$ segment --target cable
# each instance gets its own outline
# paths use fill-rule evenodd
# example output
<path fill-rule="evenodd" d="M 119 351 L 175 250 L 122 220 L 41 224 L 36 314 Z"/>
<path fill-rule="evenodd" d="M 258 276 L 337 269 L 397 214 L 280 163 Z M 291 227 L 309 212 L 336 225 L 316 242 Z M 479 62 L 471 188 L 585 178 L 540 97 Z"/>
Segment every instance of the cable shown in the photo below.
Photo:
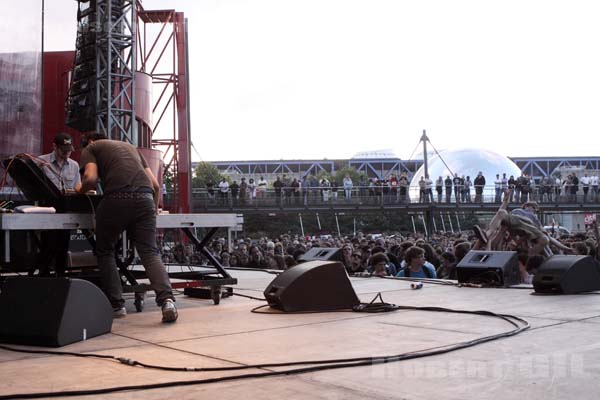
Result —
<path fill-rule="evenodd" d="M 447 353 L 495 340 L 516 335 L 530 328 L 529 323 L 523 319 L 515 316 L 484 311 L 456 310 L 438 307 L 425 307 L 399 306 L 383 302 L 382 296 L 379 292 L 370 303 L 362 303 L 352 311 L 372 312 L 408 310 L 470 314 L 499 318 L 514 326 L 513 330 L 458 343 L 441 346 L 425 350 L 403 353 L 397 355 L 374 357 L 374 356 L 342 359 L 299 361 L 280 363 L 270 363 L 230 367 L 208 368 L 178 367 L 167 367 L 142 363 L 130 359 L 105 355 L 29 350 L 20 350 L 0 345 L 0 348 L 12 351 L 20 351 L 31 353 L 70 355 L 82 357 L 95 357 L 112 359 L 129 366 L 135 366 L 170 371 L 192 371 L 196 372 L 225 371 L 306 365 L 311 366 L 279 371 L 273 371 L 186 381 L 177 381 L 154 384 L 112 387 L 108 388 L 87 390 L 40 393 L 13 394 L 0 396 L 0 400 L 9 399 L 26 399 L 48 397 L 93 395 L 130 390 L 142 390 L 180 386 L 196 385 L 235 380 L 286 375 L 293 375 L 326 370 L 347 368 L 402 361 Z"/>
<path fill-rule="evenodd" d="M 419 146 L 421 142 L 421 141 L 420 139 L 412 153 L 411 154 L 407 159 L 408 160 L 412 160 L 412 158 L 414 154 Z"/>
<path fill-rule="evenodd" d="M 241 294 L 234 292 L 232 292 L 232 295 L 246 298 L 256 300 L 263 301 L 267 301 L 267 299 L 263 298 L 259 298 L 246 295 Z"/>
<path fill-rule="evenodd" d="M 264 272 L 270 274 L 278 275 L 285 271 L 281 270 L 275 270 L 263 269 L 255 268 L 235 267 L 222 267 L 226 270 L 248 271 L 253 271 Z"/>
<path fill-rule="evenodd" d="M 415 278 L 407 277 L 387 276 L 378 276 L 379 278 L 386 279 L 399 280 L 416 282 L 415 281 L 426 283 L 449 286 L 457 286 L 458 284 L 457 282 L 453 282 L 451 281 L 438 279 L 428 278 Z"/>

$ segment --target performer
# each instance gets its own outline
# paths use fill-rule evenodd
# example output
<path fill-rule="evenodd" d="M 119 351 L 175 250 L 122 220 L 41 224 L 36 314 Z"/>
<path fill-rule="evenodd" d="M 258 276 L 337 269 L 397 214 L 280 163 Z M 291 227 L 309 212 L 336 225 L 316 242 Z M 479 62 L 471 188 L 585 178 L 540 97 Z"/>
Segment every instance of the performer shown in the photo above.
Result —
<path fill-rule="evenodd" d="M 53 152 L 39 156 L 39 159 L 47 162 L 42 164 L 42 168 L 45 174 L 54 184 L 57 188 L 63 192 L 73 192 L 80 188 L 81 182 L 79 172 L 79 164 L 69 157 L 73 150 L 73 140 L 71 136 L 66 133 L 59 133 L 54 137 L 53 144 Z"/>
<path fill-rule="evenodd" d="M 73 148 L 73 140 L 71 136 L 66 133 L 58 133 L 53 140 L 53 152 L 39 156 L 38 159 L 42 161 L 40 165 L 45 174 L 62 193 L 73 192 L 80 188 L 81 184 L 79 172 L 79 164 L 70 158 Z M 41 235 L 42 249 L 40 254 L 39 273 L 43 276 L 49 274 L 49 265 L 54 259 L 54 267 L 56 276 L 64 276 L 66 269 L 70 238 L 70 230 L 52 230 L 50 231 L 42 231 Z"/>
<path fill-rule="evenodd" d="M 156 217 L 159 199 L 159 186 L 145 159 L 132 144 L 107 139 L 105 135 L 96 133 L 87 133 L 82 139 L 83 148 L 81 159 L 82 168 L 84 172 L 80 193 L 95 188 L 98 178 L 102 182 L 104 196 L 96 212 L 96 248 L 99 266 L 101 271 L 103 288 L 114 309 L 114 316 L 119 317 L 127 315 L 122 294 L 122 288 L 115 260 L 115 245 L 120 235 L 125 229 L 134 243 L 151 284 L 156 293 L 156 303 L 162 310 L 162 322 L 175 322 L 178 316 L 171 285 L 166 269 L 161 260 L 156 243 Z"/>

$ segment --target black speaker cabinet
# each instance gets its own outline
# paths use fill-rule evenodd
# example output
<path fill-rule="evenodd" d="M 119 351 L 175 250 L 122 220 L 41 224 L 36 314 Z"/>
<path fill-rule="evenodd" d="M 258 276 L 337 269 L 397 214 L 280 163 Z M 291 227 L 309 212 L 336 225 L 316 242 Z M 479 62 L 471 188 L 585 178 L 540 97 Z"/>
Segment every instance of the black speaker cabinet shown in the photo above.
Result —
<path fill-rule="evenodd" d="M 306 253 L 299 257 L 299 262 L 312 261 L 342 261 L 342 252 L 340 248 L 316 247 L 312 247 L 314 248 L 309 249 Z"/>
<path fill-rule="evenodd" d="M 80 279 L 58 278 L 13 277 L 7 278 L 0 288 L 0 313 L 2 320 L 0 327 L 0 342 L 51 347 L 58 347 L 111 332 L 113 318 L 111 305 L 102 291 L 91 283 Z"/>
<path fill-rule="evenodd" d="M 290 268 L 274 279 L 264 291 L 264 295 L 271 307 L 287 312 L 302 311 L 324 311 L 340 309 L 347 309 L 359 304 L 359 300 L 355 293 L 343 264 L 336 262 L 310 261 Z"/>
<path fill-rule="evenodd" d="M 517 252 L 511 251 L 488 251 L 472 250 L 461 260 L 457 266 L 457 278 L 460 283 L 473 283 L 492 284 L 505 287 L 520 284 L 520 276 L 517 256 Z"/>
<path fill-rule="evenodd" d="M 534 276 L 533 283 L 535 292 L 544 293 L 569 294 L 600 290 L 600 270 L 597 263 L 591 256 L 573 255 L 554 255 L 547 259 L 539 268 Z"/>

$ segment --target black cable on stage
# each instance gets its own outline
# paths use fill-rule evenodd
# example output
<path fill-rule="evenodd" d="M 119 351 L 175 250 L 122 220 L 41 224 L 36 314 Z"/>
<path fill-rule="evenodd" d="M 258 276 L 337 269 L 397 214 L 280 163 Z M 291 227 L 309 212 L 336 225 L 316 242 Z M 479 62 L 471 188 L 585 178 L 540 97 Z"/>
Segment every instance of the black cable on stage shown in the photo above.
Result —
<path fill-rule="evenodd" d="M 111 355 L 107 355 L 90 353 L 63 352 L 58 351 L 42 350 L 37 350 L 14 348 L 6 346 L 0 344 L 0 349 L 8 350 L 9 351 L 25 353 L 30 354 L 37 354 L 60 355 L 65 355 L 79 357 L 87 357 L 96 358 L 111 359 L 117 361 L 119 361 L 117 357 Z"/>
<path fill-rule="evenodd" d="M 155 384 L 125 386 L 86 390 L 40 393 L 28 393 L 5 395 L 0 396 L 0 400 L 11 399 L 27 399 L 49 397 L 59 397 L 92 395 L 131 390 L 143 390 L 160 388 L 206 384 L 234 380 L 299 374 L 334 369 L 339 369 L 402 361 L 447 353 L 506 337 L 514 336 L 530 328 L 529 323 L 523 319 L 515 316 L 484 311 L 455 310 L 439 307 L 425 307 L 399 306 L 384 302 L 379 292 L 370 303 L 362 303 L 352 309 L 358 312 L 377 312 L 403 310 L 408 310 L 470 314 L 499 318 L 515 326 L 513 330 L 472 340 L 429 349 L 389 356 L 349 358 L 345 359 L 321 360 L 301 361 L 282 363 L 270 363 L 229 367 L 207 368 L 175 367 L 167 367 L 143 363 L 125 358 L 105 355 L 58 352 L 38 350 L 20 350 L 0 345 L 3 349 L 28 353 L 70 355 L 81 357 L 94 357 L 111 359 L 127 365 L 170 371 L 206 372 L 213 371 L 225 371 L 306 365 L 313 366 L 279 371 L 273 371 L 186 381 L 178 381 Z M 378 298 L 381 302 L 375 302 Z"/>
<path fill-rule="evenodd" d="M 428 278 L 418 278 L 408 277 L 386 276 L 378 276 L 378 278 L 384 279 L 397 280 L 410 281 L 414 282 L 418 281 L 418 282 L 434 284 L 440 285 L 451 286 L 457 286 L 459 283 L 447 280 Z"/>
<path fill-rule="evenodd" d="M 252 297 L 254 296 L 245 295 L 233 292 L 232 291 L 232 295 L 246 298 L 261 301 L 266 301 L 268 300 L 264 298 Z"/>
<path fill-rule="evenodd" d="M 255 268 L 235 267 L 222 267 L 226 270 L 247 271 L 254 271 L 277 275 L 281 274 L 285 270 L 275 270 L 265 269 Z"/>

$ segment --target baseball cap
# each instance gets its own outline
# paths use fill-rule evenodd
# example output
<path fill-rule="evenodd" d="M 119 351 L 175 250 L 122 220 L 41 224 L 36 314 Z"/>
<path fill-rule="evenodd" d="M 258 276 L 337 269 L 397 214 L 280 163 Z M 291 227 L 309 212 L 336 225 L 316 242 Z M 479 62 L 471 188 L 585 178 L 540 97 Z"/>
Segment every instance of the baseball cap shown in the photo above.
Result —
<path fill-rule="evenodd" d="M 69 134 L 65 133 L 60 133 L 55 136 L 54 141 L 55 144 L 60 147 L 67 147 L 67 146 L 73 149 L 73 140 L 71 136 Z"/>

